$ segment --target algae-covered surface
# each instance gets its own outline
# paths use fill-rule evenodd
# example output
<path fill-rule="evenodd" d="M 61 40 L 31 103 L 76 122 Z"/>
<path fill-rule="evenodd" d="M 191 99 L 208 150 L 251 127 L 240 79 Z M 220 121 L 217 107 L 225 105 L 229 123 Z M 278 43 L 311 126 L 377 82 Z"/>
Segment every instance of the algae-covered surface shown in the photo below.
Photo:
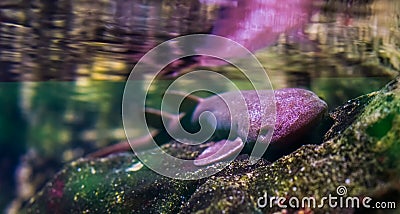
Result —
<path fill-rule="evenodd" d="M 272 163 L 262 160 L 252 166 L 245 155 L 241 155 L 222 171 L 210 177 L 199 180 L 177 180 L 164 177 L 150 170 L 128 152 L 94 160 L 82 159 L 66 165 L 24 208 L 24 212 L 35 213 L 72 212 L 92 213 L 105 212 L 161 213 L 255 213 L 290 212 L 299 211 L 321 213 L 328 212 L 332 213 L 375 212 L 379 211 L 398 212 L 400 199 L 400 170 L 399 166 L 400 138 L 400 76 L 381 90 L 349 101 L 329 114 L 334 124 L 326 134 L 324 142 L 318 145 L 306 145 Z M 183 158 L 194 158 L 204 147 L 191 147 L 179 145 L 174 141 L 162 147 L 166 150 Z M 386 202 L 386 206 L 394 206 L 398 209 L 377 209 L 377 202 Z M 311 197 L 315 199 L 315 206 L 312 201 L 302 206 L 302 198 Z M 295 197 L 299 199 L 299 206 L 295 206 Z M 328 197 L 335 198 L 329 205 Z M 360 200 L 358 205 L 352 201 Z M 365 202 L 370 208 L 364 207 Z M 278 203 L 277 197 L 282 197 Z M 270 200 L 273 196 L 277 200 Z"/>
<path fill-rule="evenodd" d="M 121 154 L 119 155 L 94 161 L 80 160 L 73 162 L 60 172 L 55 177 L 35 198 L 31 200 L 32 206 L 28 211 L 40 212 L 57 213 L 67 212 L 70 213 L 92 213 L 107 212 L 111 213 L 120 212 L 177 212 L 179 207 L 184 200 L 194 191 L 197 181 L 181 181 L 166 178 L 150 170 L 130 154 Z"/>

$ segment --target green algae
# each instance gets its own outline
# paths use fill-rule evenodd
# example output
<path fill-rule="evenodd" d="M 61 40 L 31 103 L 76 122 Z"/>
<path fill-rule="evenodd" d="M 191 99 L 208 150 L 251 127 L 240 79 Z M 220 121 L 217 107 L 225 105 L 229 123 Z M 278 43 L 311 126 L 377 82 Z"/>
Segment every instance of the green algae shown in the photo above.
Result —
<path fill-rule="evenodd" d="M 78 213 L 85 213 L 92 212 L 96 213 L 135 212 L 176 212 L 183 199 L 192 193 L 194 185 L 197 181 L 181 181 L 169 179 L 157 174 L 146 167 L 130 154 L 121 154 L 93 161 L 92 160 L 82 159 L 70 163 L 47 184 L 42 191 L 32 198 L 25 212 L 32 213 L 58 213 L 63 212 Z"/>

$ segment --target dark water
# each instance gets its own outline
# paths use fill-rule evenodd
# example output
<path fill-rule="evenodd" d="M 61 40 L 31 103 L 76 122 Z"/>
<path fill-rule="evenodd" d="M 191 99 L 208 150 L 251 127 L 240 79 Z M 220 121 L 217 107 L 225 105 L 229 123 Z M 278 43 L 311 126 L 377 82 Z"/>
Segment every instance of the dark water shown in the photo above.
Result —
<path fill-rule="evenodd" d="M 126 79 L 137 61 L 149 50 L 164 41 L 178 36 L 196 33 L 211 33 L 233 39 L 253 51 L 266 70 L 274 88 L 299 87 L 310 89 L 326 100 L 331 109 L 352 98 L 379 89 L 397 74 L 400 68 L 400 41 L 399 20 L 400 2 L 387 0 L 365 1 L 316 1 L 306 0 L 260 3 L 256 1 L 200 1 L 134 1 L 118 0 L 93 3 L 81 0 L 77 1 L 62 0 L 56 1 L 0 1 L 0 168 L 0 210 L 7 207 L 17 208 L 27 199 L 66 162 L 70 161 L 98 148 L 125 139 L 121 118 L 121 102 Z M 182 60 L 182 64 L 167 71 L 160 81 L 156 82 L 150 90 L 150 105 L 159 101 L 159 95 L 173 79 L 196 68 L 192 62 Z M 230 66 L 210 63 L 193 63 L 223 74 L 243 88 L 247 87 L 240 74 Z M 216 52 L 220 51 L 228 57 L 234 57 L 234 53 L 224 52 L 217 45 Z M 11 207 L 10 202 L 14 197 L 18 198 Z M 154 71 L 148 71 L 146 75 L 154 75 Z M 203 47 L 207 45 L 195 44 Z"/>

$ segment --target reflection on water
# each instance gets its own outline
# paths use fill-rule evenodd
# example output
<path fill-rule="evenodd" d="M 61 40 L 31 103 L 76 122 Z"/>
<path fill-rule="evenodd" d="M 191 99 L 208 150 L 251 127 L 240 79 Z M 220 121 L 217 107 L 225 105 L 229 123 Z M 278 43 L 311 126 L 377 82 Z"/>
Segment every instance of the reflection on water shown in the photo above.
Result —
<path fill-rule="evenodd" d="M 74 80 L 81 77 L 88 77 L 92 79 L 122 80 L 126 78 L 134 64 L 144 53 L 161 42 L 173 37 L 192 33 L 212 33 L 228 37 L 237 41 L 254 51 L 268 45 L 273 45 L 270 49 L 261 52 L 259 56 L 265 66 L 272 70 L 270 76 L 283 76 L 274 73 L 275 67 L 283 68 L 284 75 L 286 70 L 307 73 L 313 68 L 328 67 L 326 72 L 322 69 L 317 73 L 327 73 L 331 76 L 342 76 L 344 72 L 359 72 L 362 76 L 369 66 L 379 67 L 378 76 L 385 75 L 387 70 L 399 70 L 398 36 L 398 16 L 399 3 L 395 1 L 378 0 L 371 3 L 351 6 L 330 1 L 329 2 L 304 0 L 292 2 L 258 1 L 235 1 L 235 4 L 214 4 L 209 2 L 226 2 L 224 1 L 160 1 L 129 1 L 123 0 L 107 1 L 94 5 L 85 1 L 73 1 L 64 0 L 55 2 L 51 1 L 46 3 L 32 2 L 23 4 L 12 1 L 3 1 L 0 5 L 1 15 L 0 30 L 1 34 L 0 47 L 1 66 L 3 71 L 0 77 L 2 81 L 29 80 Z"/>
<path fill-rule="evenodd" d="M 274 1 L 253 1 L 239 0 L 234 3 L 227 6 L 222 4 L 219 10 L 218 17 L 214 23 L 212 33 L 213 34 L 225 37 L 237 42 L 253 52 L 270 45 L 274 44 L 282 33 L 297 37 L 302 36 L 303 27 L 308 23 L 312 14 L 314 8 L 312 4 L 312 0 L 302 0 L 296 1 L 286 0 L 282 0 L 278 3 Z M 203 49 L 212 49 L 214 53 L 226 59 L 238 57 L 238 52 L 220 44 L 215 44 L 207 41 L 199 47 Z M 209 59 L 203 59 L 200 64 L 203 66 L 212 66 L 222 64 Z"/>
<path fill-rule="evenodd" d="M 340 1 L 314 1 L 306 0 L 290 1 L 176 1 L 131 1 L 125 0 L 101 1 L 94 4 L 85 0 L 33 1 L 18 1 L 6 0 L 0 2 L 0 110 L 0 146 L 0 183 L 0 210 L 5 207 L 12 195 L 17 194 L 21 201 L 26 199 L 61 166 L 62 162 L 69 161 L 95 149 L 125 138 L 121 122 L 121 102 L 125 79 L 136 62 L 149 50 L 161 42 L 173 37 L 194 33 L 212 33 L 225 36 L 238 41 L 253 51 L 265 67 L 274 87 L 302 87 L 311 89 L 324 99 L 332 108 L 352 98 L 378 89 L 399 72 L 400 66 L 399 1 L 379 0 L 356 4 L 344 3 Z M 226 75 L 244 88 L 249 87 L 242 81 L 242 76 L 230 65 L 208 68 Z M 161 80 L 151 87 L 150 105 L 158 103 L 160 94 L 169 83 Z M 13 179 L 17 163 L 20 171 L 29 171 L 32 177 Z M 196 68 L 191 67 L 178 70 L 178 75 Z M 14 193 L 15 182 L 23 188 Z M 197 85 L 195 79 L 184 84 Z M 195 45 L 206 47 L 207 43 Z"/>
<path fill-rule="evenodd" d="M 1 14 L 0 31 L 2 36 L 0 53 L 2 60 L 2 68 L 6 68 L 1 77 L 3 81 L 14 80 L 46 80 L 50 79 L 63 80 L 73 80 L 80 76 L 88 76 L 98 79 L 124 79 L 131 69 L 133 64 L 147 51 L 161 42 L 169 38 L 190 33 L 207 32 L 211 27 L 213 16 L 213 8 L 205 5 L 201 5 L 196 1 L 144 1 L 128 1 L 124 0 L 104 1 L 95 4 L 82 0 L 72 2 L 68 0 L 39 2 L 17 2 L 9 0 L 0 2 Z"/>

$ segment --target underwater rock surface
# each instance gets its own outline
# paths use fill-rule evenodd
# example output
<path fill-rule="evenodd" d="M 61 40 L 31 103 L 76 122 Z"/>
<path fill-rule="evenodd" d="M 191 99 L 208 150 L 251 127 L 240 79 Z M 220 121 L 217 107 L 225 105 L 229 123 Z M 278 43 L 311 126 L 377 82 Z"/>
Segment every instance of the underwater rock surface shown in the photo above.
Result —
<path fill-rule="evenodd" d="M 68 164 L 27 204 L 23 211 L 30 213 L 79 212 L 129 212 L 152 213 L 156 212 L 171 213 L 222 213 L 263 213 L 305 211 L 311 211 L 315 213 L 342 213 L 387 211 L 394 212 L 399 211 L 400 203 L 400 112 L 400 76 L 381 90 L 349 101 L 329 114 L 334 123 L 325 135 L 324 142 L 319 145 L 306 145 L 272 163 L 262 160 L 251 166 L 245 156 L 240 156 L 222 171 L 213 176 L 201 180 L 189 181 L 175 180 L 158 175 L 143 165 L 131 154 L 119 154 L 95 160 L 82 159 Z M 316 205 L 320 205 L 320 199 L 329 195 L 345 197 L 372 198 L 368 205 L 373 206 L 376 201 L 396 202 L 397 211 L 391 209 L 383 210 L 348 207 L 329 207 L 327 200 L 322 208 L 281 208 L 276 205 L 262 207 L 262 197 L 266 195 L 270 197 L 296 198 L 311 197 L 316 198 Z M 190 147 L 172 142 L 163 146 L 166 151 L 180 158 L 194 158 L 207 146 Z M 338 195 L 337 190 L 339 186 L 345 187 L 346 195 Z M 284 205 L 289 205 L 287 199 Z"/>
<path fill-rule="evenodd" d="M 195 189 L 197 181 L 182 181 L 170 179 L 162 176 L 154 172 L 146 167 L 129 153 L 122 153 L 122 154 L 111 156 L 94 161 L 90 161 L 83 159 L 70 163 L 61 171 L 56 175 L 52 181 L 46 184 L 42 191 L 38 193 L 36 197 L 31 199 L 27 212 L 50 213 L 100 213 L 153 212 L 177 212 L 179 207 L 184 199 L 190 195 Z"/>

